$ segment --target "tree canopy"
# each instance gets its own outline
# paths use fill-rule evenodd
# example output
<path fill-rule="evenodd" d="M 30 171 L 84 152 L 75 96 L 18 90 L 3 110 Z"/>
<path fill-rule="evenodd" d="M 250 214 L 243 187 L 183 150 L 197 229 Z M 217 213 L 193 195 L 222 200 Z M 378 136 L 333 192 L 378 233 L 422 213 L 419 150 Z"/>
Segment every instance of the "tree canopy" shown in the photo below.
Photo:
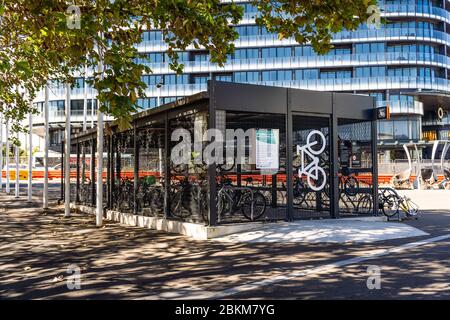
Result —
<path fill-rule="evenodd" d="M 145 57 L 137 51 L 137 46 L 142 40 L 142 35 L 146 30 L 161 29 L 167 46 L 167 53 L 171 60 L 170 67 L 181 74 L 183 66 L 178 60 L 177 52 L 192 46 L 196 48 L 202 47 L 209 51 L 211 62 L 223 65 L 228 54 L 234 51 L 234 41 L 239 37 L 234 27 L 243 17 L 243 8 L 232 1 L 208 0 L 90 0 L 65 1 L 59 0 L 0 0 L 0 112 L 13 121 L 13 130 L 20 130 L 20 123 L 30 111 L 36 113 L 31 102 L 42 87 L 50 80 L 56 80 L 73 83 L 74 75 L 83 73 L 85 65 L 95 69 L 99 62 L 103 60 L 103 78 L 97 70 L 91 83 L 98 92 L 101 111 L 117 119 L 121 127 L 126 127 L 133 113 L 138 110 L 137 99 L 145 96 L 146 85 L 140 77 L 145 73 L 152 73 L 149 68 L 137 61 Z M 332 46 L 331 41 L 333 33 L 344 30 L 353 30 L 369 18 L 368 6 L 376 4 L 376 0 L 252 0 L 252 4 L 258 7 L 260 15 L 256 20 L 257 24 L 278 35 L 280 39 L 292 37 L 300 44 L 310 43 L 317 53 L 326 53 Z M 79 27 L 68 9 L 74 3 L 81 11 Z"/>

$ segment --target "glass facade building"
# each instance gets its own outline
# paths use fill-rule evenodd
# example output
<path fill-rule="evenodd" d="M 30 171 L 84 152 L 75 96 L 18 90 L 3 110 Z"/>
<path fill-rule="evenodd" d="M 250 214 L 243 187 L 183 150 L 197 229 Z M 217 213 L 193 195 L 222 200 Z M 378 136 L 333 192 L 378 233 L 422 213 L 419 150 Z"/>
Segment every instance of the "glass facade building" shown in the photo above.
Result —
<path fill-rule="evenodd" d="M 190 47 L 180 53 L 180 60 L 185 66 L 183 75 L 177 76 L 169 67 L 168 56 L 164 53 L 167 48 L 161 30 L 153 30 L 144 33 L 142 41 L 138 46 L 139 51 L 147 54 L 149 61 L 143 60 L 154 72 L 150 75 L 143 75 L 143 81 L 148 84 L 147 97 L 138 100 L 141 108 L 146 109 L 206 90 L 209 78 L 224 81 L 316 90 L 370 95 L 375 97 L 379 106 L 390 106 L 392 119 L 378 122 L 378 139 L 380 150 L 390 151 L 400 148 L 402 142 L 417 142 L 436 139 L 448 139 L 450 130 L 450 84 L 449 79 L 450 59 L 449 55 L 450 39 L 450 2 L 446 0 L 380 0 L 378 4 L 384 20 L 380 30 L 364 24 L 355 31 L 345 31 L 335 34 L 333 40 L 334 48 L 326 55 L 317 55 L 309 45 L 300 45 L 293 39 L 279 40 L 276 34 L 272 34 L 254 23 L 259 12 L 249 1 L 235 1 L 245 9 L 243 21 L 235 27 L 241 37 L 235 42 L 236 49 L 223 67 L 210 63 L 207 51 Z M 64 120 L 58 117 L 64 107 L 64 88 L 56 84 L 51 94 L 52 108 L 50 115 L 53 124 Z M 72 111 L 75 123 L 80 120 L 80 102 L 83 98 L 84 79 L 79 79 L 78 87 L 72 91 Z M 89 99 L 95 97 L 94 90 L 87 88 Z M 38 98 L 38 103 L 43 101 L 43 95 Z M 92 110 L 90 101 L 88 108 Z"/>

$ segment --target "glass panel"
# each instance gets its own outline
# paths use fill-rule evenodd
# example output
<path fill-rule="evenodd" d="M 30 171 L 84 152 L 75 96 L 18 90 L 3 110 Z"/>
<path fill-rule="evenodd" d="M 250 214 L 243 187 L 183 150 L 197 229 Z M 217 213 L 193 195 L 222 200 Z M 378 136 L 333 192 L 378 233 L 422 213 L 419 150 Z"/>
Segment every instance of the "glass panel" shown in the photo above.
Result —
<path fill-rule="evenodd" d="M 202 158 L 203 154 L 203 149 L 207 141 L 203 135 L 206 131 L 208 123 L 208 116 L 206 112 L 198 112 L 192 111 L 186 114 L 182 114 L 169 121 L 170 153 L 170 163 L 169 182 L 170 186 L 169 201 L 170 205 L 169 210 L 169 216 L 187 221 L 198 222 L 206 222 L 208 219 L 208 191 L 207 168 Z M 190 149 L 187 150 L 183 147 L 183 143 Z"/>
<path fill-rule="evenodd" d="M 92 145 L 93 141 L 89 140 L 81 143 L 80 148 L 81 155 L 80 156 L 80 183 L 79 198 L 80 202 L 84 205 L 92 205 L 92 191 L 93 189 L 91 173 L 92 157 Z"/>
<path fill-rule="evenodd" d="M 217 121 L 226 133 L 226 141 L 223 152 L 224 160 L 217 168 L 218 223 L 222 223 L 282 219 L 286 218 L 286 144 L 285 115 L 280 115 L 238 112 L 226 112 L 221 121 Z"/>
<path fill-rule="evenodd" d="M 114 163 L 113 161 L 114 171 L 113 202 L 112 204 L 115 210 L 123 212 L 134 212 L 134 146 L 133 131 L 129 130 L 115 135 L 114 138 Z"/>
<path fill-rule="evenodd" d="M 360 122 L 356 120 L 346 119 L 338 119 L 338 151 L 339 169 L 338 173 L 339 185 L 339 208 L 341 216 L 360 214 L 372 214 L 372 191 L 373 179 L 371 126 L 371 122 Z"/>
<path fill-rule="evenodd" d="M 137 201 L 138 205 L 137 212 L 146 216 L 164 216 L 164 196 L 165 192 L 164 185 L 165 157 L 166 159 L 165 144 L 165 125 L 164 121 L 155 121 L 150 126 L 138 130 L 138 134 L 139 162 L 139 187 L 137 195 Z"/>
<path fill-rule="evenodd" d="M 294 174 L 294 183 L 293 187 L 294 199 L 294 218 L 321 217 L 330 217 L 330 182 L 329 178 L 330 162 L 330 152 L 329 117 L 314 117 L 293 115 L 293 138 L 294 156 L 293 160 Z"/>

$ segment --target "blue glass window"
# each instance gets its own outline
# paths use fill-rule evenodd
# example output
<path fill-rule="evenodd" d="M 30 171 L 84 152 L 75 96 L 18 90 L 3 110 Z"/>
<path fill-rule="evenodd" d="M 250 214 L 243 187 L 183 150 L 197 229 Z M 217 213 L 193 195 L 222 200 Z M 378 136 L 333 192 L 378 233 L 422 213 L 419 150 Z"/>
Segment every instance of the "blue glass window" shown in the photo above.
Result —
<path fill-rule="evenodd" d="M 162 41 L 162 32 L 160 31 L 144 31 L 142 35 L 142 40 L 145 41 Z"/>
<path fill-rule="evenodd" d="M 207 83 L 207 82 L 209 79 L 209 75 L 193 75 L 192 77 L 194 85 L 195 84 L 203 84 Z"/>
<path fill-rule="evenodd" d="M 231 82 L 233 81 L 233 76 L 230 74 L 218 74 L 220 75 L 215 75 L 215 79 L 218 81 Z"/>
<path fill-rule="evenodd" d="M 254 83 L 260 81 L 259 78 L 259 72 L 235 72 L 234 75 L 234 80 L 235 82 L 246 83 Z"/>

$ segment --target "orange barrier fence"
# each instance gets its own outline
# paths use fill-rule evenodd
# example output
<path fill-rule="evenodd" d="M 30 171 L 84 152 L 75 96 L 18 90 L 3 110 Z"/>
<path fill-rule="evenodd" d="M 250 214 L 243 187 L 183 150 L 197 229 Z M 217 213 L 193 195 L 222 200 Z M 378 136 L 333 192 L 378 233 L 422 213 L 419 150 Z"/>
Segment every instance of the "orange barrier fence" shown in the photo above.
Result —
<path fill-rule="evenodd" d="M 252 183 L 261 183 L 272 184 L 272 175 L 242 174 L 241 174 L 241 180 L 244 184 L 246 178 L 252 178 Z M 378 183 L 381 185 L 390 184 L 393 175 L 385 174 L 380 174 L 378 177 Z M 369 174 L 359 174 L 356 178 L 360 181 L 369 185 L 372 185 L 372 176 Z M 49 180 L 61 180 L 62 170 L 49 170 Z M 141 178 L 149 176 L 154 176 L 158 179 L 160 175 L 159 172 L 147 171 L 140 170 L 139 173 L 139 177 Z M 40 171 L 35 170 L 33 173 L 33 179 L 44 179 L 44 171 L 38 170 Z M 121 173 L 121 178 L 126 178 L 133 179 L 135 174 L 131 171 Z M 276 180 L 280 183 L 286 183 L 286 174 L 278 174 Z M 236 174 L 224 175 L 233 181 L 237 181 L 237 177 Z M 76 179 L 77 176 L 76 171 L 70 171 L 70 179 Z M 10 179 L 15 180 L 15 170 L 10 170 Z M 25 175 L 21 172 L 25 170 L 20 170 L 20 179 L 26 179 Z M 412 175 L 409 180 L 412 182 L 416 179 L 416 175 Z M 438 175 L 438 181 L 440 182 L 445 178 L 441 175 Z M 90 171 L 85 173 L 86 178 L 90 179 Z M 173 178 L 182 180 L 184 176 L 180 175 Z M 2 177 L 6 179 L 6 172 L 2 170 Z M 107 178 L 106 170 L 103 174 L 103 179 Z"/>

